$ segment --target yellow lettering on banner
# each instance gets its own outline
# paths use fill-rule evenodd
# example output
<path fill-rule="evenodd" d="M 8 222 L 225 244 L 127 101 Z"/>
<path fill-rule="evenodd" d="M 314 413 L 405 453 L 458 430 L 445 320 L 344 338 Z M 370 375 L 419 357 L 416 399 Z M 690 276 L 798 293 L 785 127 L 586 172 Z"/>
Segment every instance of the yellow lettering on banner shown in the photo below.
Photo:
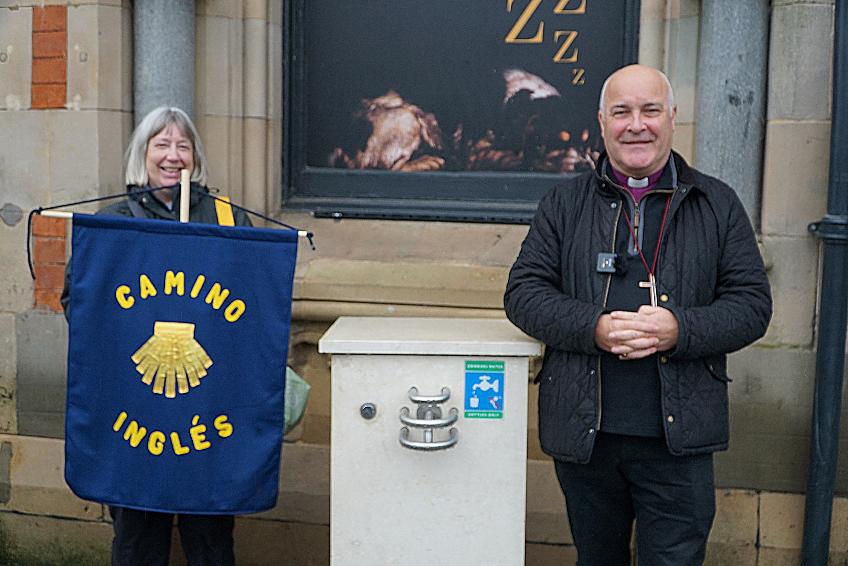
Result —
<path fill-rule="evenodd" d="M 154 456 L 160 456 L 169 442 L 175 454 L 180 456 L 191 453 L 193 447 L 195 451 L 202 451 L 212 447 L 212 443 L 207 436 L 207 426 L 200 423 L 200 415 L 194 415 L 192 419 L 189 434 L 191 441 L 191 445 L 183 445 L 179 432 L 173 431 L 168 434 L 158 430 L 151 430 L 148 436 L 148 429 L 134 420 L 129 420 L 123 433 L 123 438 L 128 441 L 131 447 L 137 448 L 147 436 L 147 451 Z M 233 426 L 228 421 L 228 416 L 222 414 L 215 418 L 213 422 L 219 438 L 227 438 L 233 434 Z M 120 434 L 121 429 L 127 421 L 128 416 L 125 411 L 121 411 L 112 426 L 113 430 Z"/>
<path fill-rule="evenodd" d="M 195 450 L 200 451 L 207 449 L 212 445 L 206 439 L 205 433 L 207 428 L 206 425 L 198 424 L 199 420 L 199 415 L 195 415 L 192 420 L 192 426 L 190 429 L 190 433 Z"/>
<path fill-rule="evenodd" d="M 205 275 L 199 274 L 196 279 L 194 284 L 191 290 L 190 295 L 191 298 L 196 298 L 199 294 L 205 282 Z"/>
<path fill-rule="evenodd" d="M 162 432 L 158 431 L 153 431 L 150 435 L 148 441 L 148 450 L 152 455 L 156 456 L 161 455 L 164 449 L 164 445 L 166 440 L 166 436 Z"/>
<path fill-rule="evenodd" d="M 233 432 L 233 427 L 228 421 L 227 415 L 219 415 L 214 421 L 214 426 L 218 432 L 218 434 L 221 438 L 225 438 L 231 436 Z"/>
<path fill-rule="evenodd" d="M 236 299 L 229 304 L 224 313 L 225 319 L 229 322 L 233 323 L 237 321 L 245 311 L 246 307 L 245 303 L 241 299 Z"/>
<path fill-rule="evenodd" d="M 182 446 L 179 436 L 177 432 L 171 432 L 170 437 L 172 446 L 175 454 L 178 455 L 183 455 L 189 453 L 190 449 L 187 447 Z"/>
<path fill-rule="evenodd" d="M 229 294 L 229 289 L 223 289 L 220 284 L 215 282 L 205 298 L 205 302 L 212 305 L 215 310 L 220 309 Z"/>
<path fill-rule="evenodd" d="M 130 309 L 135 302 L 135 298 L 128 294 L 132 291 L 128 285 L 121 285 L 116 288 L 115 294 L 116 298 L 119 305 L 124 309 Z"/>
<path fill-rule="evenodd" d="M 214 282 L 206 294 L 202 295 L 207 279 L 205 275 L 198 273 L 193 282 L 188 295 L 192 298 L 203 297 L 206 303 L 216 310 L 221 310 L 226 305 L 223 311 L 224 317 L 227 322 L 233 323 L 239 320 L 246 311 L 246 303 L 240 299 L 229 299 L 231 294 L 230 290 L 222 287 L 220 283 Z M 184 271 L 166 270 L 162 279 L 164 295 L 184 296 L 186 291 L 186 276 Z M 124 283 L 115 288 L 115 299 L 122 309 L 129 310 L 135 305 L 136 301 L 131 287 Z M 158 295 L 158 290 L 156 286 L 147 274 L 140 274 L 138 294 L 141 299 L 147 299 Z"/>
<path fill-rule="evenodd" d="M 166 295 L 170 295 L 174 287 L 176 287 L 177 295 L 182 296 L 184 295 L 184 283 L 185 277 L 182 271 L 175 273 L 169 270 L 165 273 L 164 291 Z"/>
<path fill-rule="evenodd" d="M 155 287 L 149 278 L 146 274 L 141 274 L 139 277 L 139 283 L 140 297 L 143 299 L 156 295 L 157 291 Z"/>
<path fill-rule="evenodd" d="M 146 436 L 147 430 L 145 427 L 139 425 L 135 420 L 131 420 L 126 429 L 123 436 L 126 441 L 127 439 L 132 447 L 137 447 Z"/>
<path fill-rule="evenodd" d="M 120 431 L 123 424 L 127 417 L 127 412 L 122 411 L 118 416 L 113 426 L 113 430 L 116 432 Z"/>

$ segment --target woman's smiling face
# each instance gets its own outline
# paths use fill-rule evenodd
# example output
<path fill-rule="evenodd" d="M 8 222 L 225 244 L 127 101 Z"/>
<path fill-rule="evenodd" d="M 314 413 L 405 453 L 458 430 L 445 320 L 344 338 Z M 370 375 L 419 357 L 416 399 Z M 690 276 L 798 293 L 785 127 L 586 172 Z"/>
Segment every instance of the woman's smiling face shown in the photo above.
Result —
<path fill-rule="evenodd" d="M 146 160 L 146 168 L 148 175 L 148 185 L 152 188 L 174 186 L 180 182 L 180 169 L 187 169 L 190 173 L 194 167 L 194 148 L 190 139 L 176 124 L 170 124 L 149 139 L 147 147 Z"/>

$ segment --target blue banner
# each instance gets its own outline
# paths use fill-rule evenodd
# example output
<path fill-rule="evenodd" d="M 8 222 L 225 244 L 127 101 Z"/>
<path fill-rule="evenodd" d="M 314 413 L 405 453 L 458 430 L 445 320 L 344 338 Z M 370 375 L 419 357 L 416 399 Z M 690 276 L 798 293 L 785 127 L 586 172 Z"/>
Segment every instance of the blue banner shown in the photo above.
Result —
<path fill-rule="evenodd" d="M 242 514 L 266 510 L 276 503 L 284 414 L 284 386 L 291 313 L 292 286 L 297 249 L 297 232 L 74 214 L 70 289 L 68 383 L 66 429 L 66 480 L 77 496 L 98 502 L 148 510 L 179 513 Z"/>

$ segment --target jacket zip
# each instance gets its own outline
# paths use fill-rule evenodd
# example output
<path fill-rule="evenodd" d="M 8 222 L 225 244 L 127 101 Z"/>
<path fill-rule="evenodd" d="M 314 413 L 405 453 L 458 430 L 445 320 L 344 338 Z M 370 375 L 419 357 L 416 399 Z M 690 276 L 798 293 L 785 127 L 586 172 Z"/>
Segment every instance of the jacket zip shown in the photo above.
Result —
<path fill-rule="evenodd" d="M 598 393 L 596 401 L 597 411 L 597 420 L 595 428 L 596 432 L 600 432 L 600 428 L 602 415 L 602 382 L 601 355 L 598 355 L 596 364 L 597 366 L 597 389 Z M 617 237 L 617 229 L 620 219 L 623 203 L 623 199 L 618 199 L 618 211 L 615 217 L 612 238 L 611 249 L 615 251 L 615 244 Z M 607 278 L 603 300 L 603 307 L 606 308 L 610 288 L 611 284 L 612 274 L 607 274 Z"/>
<path fill-rule="evenodd" d="M 634 237 L 634 249 L 638 249 L 639 234 L 640 222 L 641 221 L 640 214 L 640 208 L 639 203 L 634 201 L 634 217 L 633 221 Z"/>
<path fill-rule="evenodd" d="M 660 402 L 662 414 L 663 428 L 665 431 L 666 419 L 666 413 L 664 401 L 664 387 L 660 359 L 661 355 L 657 355 L 656 360 L 660 389 Z M 638 232 L 640 220 L 640 210 L 639 203 L 632 199 L 634 204 L 634 218 L 633 222 L 634 226 L 634 247 L 640 248 L 638 241 Z M 658 293 L 660 287 L 657 275 L 659 271 L 659 257 L 661 250 L 657 250 L 657 264 L 653 267 L 655 268 L 654 277 L 654 285 Z M 659 189 L 651 193 L 667 193 L 674 197 L 675 190 Z M 664 234 L 660 234 L 656 245 L 659 246 L 664 238 Z M 600 369 L 600 357 L 599 357 L 598 365 Z M 671 229 L 667 225 L 666 230 Z M 604 304 L 606 307 L 606 298 Z M 668 437 L 666 432 L 666 438 Z"/>
<path fill-rule="evenodd" d="M 660 249 L 657 255 L 657 264 L 655 267 L 654 277 L 655 283 L 657 290 L 659 290 L 659 281 L 658 277 L 659 267 L 659 259 L 661 251 Z M 662 189 L 656 191 L 657 194 L 662 193 L 670 195 L 673 200 L 675 191 L 675 190 Z M 657 246 L 664 240 L 664 234 L 660 234 L 658 239 Z M 670 230 L 670 225 L 666 225 L 665 231 Z M 669 215 L 669 219 L 671 218 Z"/>
<path fill-rule="evenodd" d="M 662 413 L 661 415 L 662 423 L 666 444 L 670 447 L 668 438 L 667 423 L 667 412 L 665 406 L 665 392 L 664 383 L 662 377 L 662 365 L 660 361 L 662 355 L 656 355 L 657 372 L 660 388 L 660 405 Z M 657 264 L 655 267 L 654 284 L 658 294 L 660 286 L 657 275 L 660 265 L 660 252 L 657 255 Z M 661 241 L 664 239 L 664 234 L 660 234 L 657 244 L 659 246 Z M 670 192 L 673 201 L 675 194 L 675 188 L 670 191 L 662 191 L 665 192 Z M 665 229 L 670 231 L 670 224 Z"/>
<path fill-rule="evenodd" d="M 601 355 L 599 355 L 596 362 L 597 368 L 597 387 L 598 393 L 596 402 L 597 414 L 596 431 L 600 431 L 602 416 L 602 382 Z M 615 250 L 615 244 L 617 237 L 617 230 L 624 203 L 622 198 L 619 197 L 618 204 L 618 211 L 615 217 L 611 247 L 610 249 Z M 634 246 L 638 246 L 638 229 L 640 221 L 640 210 L 639 203 L 635 202 L 635 199 L 631 199 L 634 205 L 634 236 L 635 234 Z M 612 274 L 608 274 L 607 279 L 602 306 L 606 309 L 611 284 Z M 671 193 L 673 196 L 674 190 L 657 190 L 656 193 Z M 662 379 L 660 379 L 661 399 L 661 407 L 662 403 L 663 388 Z M 659 288 L 658 281 L 655 274 L 655 285 Z M 659 356 L 657 361 L 659 373 Z"/>
<path fill-rule="evenodd" d="M 634 214 L 632 222 L 633 228 L 633 238 L 634 236 L 633 246 L 634 254 L 641 246 L 639 243 L 639 233 L 642 219 L 640 201 L 638 202 L 627 193 L 626 193 L 633 205 Z M 650 194 L 674 194 L 674 190 L 662 189 L 658 189 L 651 192 Z M 656 280 L 656 272 L 654 275 Z"/>

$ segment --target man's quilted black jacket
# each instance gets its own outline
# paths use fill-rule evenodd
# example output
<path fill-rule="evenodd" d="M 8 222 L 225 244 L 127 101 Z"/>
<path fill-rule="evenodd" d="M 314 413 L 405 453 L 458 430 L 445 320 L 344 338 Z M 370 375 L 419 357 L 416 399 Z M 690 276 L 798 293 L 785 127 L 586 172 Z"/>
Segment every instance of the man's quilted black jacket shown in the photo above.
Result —
<path fill-rule="evenodd" d="M 673 350 L 656 355 L 661 384 L 665 435 L 670 452 L 677 455 L 704 453 L 726 449 L 729 436 L 726 355 L 751 343 L 764 334 L 773 311 L 769 283 L 749 219 L 735 192 L 724 183 L 690 168 L 678 154 L 674 155 L 679 181 L 671 203 L 657 270 L 659 304 L 673 312 L 679 323 L 679 342 Z M 522 330 L 546 344 L 545 358 L 539 376 L 539 427 L 542 449 L 557 459 L 575 462 L 588 462 L 601 420 L 600 351 L 594 343 L 594 329 L 604 307 L 610 275 L 596 272 L 597 254 L 611 251 L 622 202 L 616 189 L 592 171 L 559 184 L 543 197 L 509 276 L 504 300 L 507 317 Z"/>

